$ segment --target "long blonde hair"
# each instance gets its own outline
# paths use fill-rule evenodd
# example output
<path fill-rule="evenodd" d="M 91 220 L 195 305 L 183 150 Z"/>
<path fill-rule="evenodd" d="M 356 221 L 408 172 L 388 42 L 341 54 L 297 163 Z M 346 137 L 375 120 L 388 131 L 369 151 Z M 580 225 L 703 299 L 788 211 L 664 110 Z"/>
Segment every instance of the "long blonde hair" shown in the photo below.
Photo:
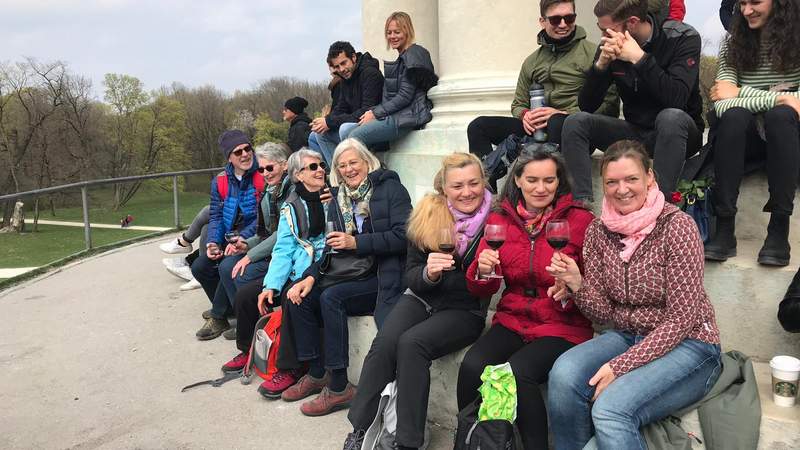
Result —
<path fill-rule="evenodd" d="M 447 172 L 452 169 L 462 168 L 473 164 L 478 167 L 484 187 L 488 183 L 480 160 L 476 155 L 469 153 L 454 153 L 442 159 L 441 167 L 434 178 L 434 187 L 435 193 L 424 196 L 414 209 L 407 225 L 407 239 L 422 251 L 439 251 L 439 233 L 441 229 L 454 228 L 455 222 L 449 209 L 444 191 Z"/>

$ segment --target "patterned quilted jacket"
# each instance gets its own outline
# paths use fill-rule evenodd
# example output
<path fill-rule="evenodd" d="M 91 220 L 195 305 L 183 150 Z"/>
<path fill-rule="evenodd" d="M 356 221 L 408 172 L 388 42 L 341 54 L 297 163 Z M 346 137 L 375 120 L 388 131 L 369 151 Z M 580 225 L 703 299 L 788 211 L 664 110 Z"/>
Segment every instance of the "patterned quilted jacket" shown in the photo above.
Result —
<path fill-rule="evenodd" d="M 703 247 L 694 220 L 671 204 L 667 204 L 656 222 L 656 226 L 636 250 L 627 264 L 618 256 L 623 247 L 620 234 L 609 231 L 598 218 L 588 227 L 583 250 L 584 277 L 582 288 L 574 294 L 578 307 L 587 317 L 596 322 L 612 322 L 617 329 L 646 337 L 627 351 L 610 361 L 610 366 L 617 377 L 666 354 L 686 338 L 696 339 L 713 344 L 719 344 L 719 333 L 715 320 L 714 310 L 703 286 L 704 268 Z"/>

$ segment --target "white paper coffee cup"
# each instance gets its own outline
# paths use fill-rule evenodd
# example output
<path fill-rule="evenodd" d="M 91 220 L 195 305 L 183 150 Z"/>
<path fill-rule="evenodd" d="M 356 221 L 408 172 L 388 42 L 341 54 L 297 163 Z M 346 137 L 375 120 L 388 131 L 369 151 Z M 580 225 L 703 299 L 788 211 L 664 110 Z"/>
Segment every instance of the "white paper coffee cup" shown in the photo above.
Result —
<path fill-rule="evenodd" d="M 791 407 L 795 405 L 798 391 L 798 381 L 800 378 L 800 359 L 789 356 L 776 356 L 770 362 L 770 366 L 772 370 L 772 387 L 773 399 L 776 405 L 786 407 Z"/>

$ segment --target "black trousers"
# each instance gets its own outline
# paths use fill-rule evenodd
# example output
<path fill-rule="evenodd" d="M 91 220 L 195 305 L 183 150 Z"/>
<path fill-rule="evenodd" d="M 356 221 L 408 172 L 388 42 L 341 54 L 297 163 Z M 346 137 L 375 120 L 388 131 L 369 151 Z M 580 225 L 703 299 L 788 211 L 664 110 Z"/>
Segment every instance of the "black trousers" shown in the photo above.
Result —
<path fill-rule="evenodd" d="M 460 367 L 457 388 L 459 410 L 463 409 L 479 395 L 477 390 L 481 384 L 480 376 L 486 366 L 510 362 L 517 384 L 517 424 L 522 437 L 525 450 L 540 449 L 548 450 L 548 425 L 545 399 L 541 395 L 539 384 L 546 382 L 549 371 L 558 357 L 575 345 L 562 338 L 554 337 L 543 337 L 526 344 L 519 335 L 500 325 L 494 324 L 468 351 Z"/>
<path fill-rule="evenodd" d="M 364 361 L 356 396 L 347 416 L 355 429 L 367 429 L 376 415 L 380 394 L 387 384 L 396 379 L 398 392 L 396 442 L 400 445 L 417 448 L 423 444 L 430 384 L 430 367 L 432 361 L 463 348 L 478 339 L 484 326 L 484 318 L 466 310 L 443 310 L 429 314 L 424 305 L 414 297 L 402 295 L 375 338 Z"/>
<path fill-rule="evenodd" d="M 715 211 L 720 217 L 735 217 L 740 185 L 744 174 L 746 161 L 766 159 L 766 167 L 769 189 L 769 199 L 763 211 L 791 215 L 800 167 L 800 130 L 797 112 L 789 106 L 779 105 L 763 114 L 766 142 L 758 135 L 756 115 L 743 108 L 732 108 L 723 113 L 719 120 L 714 147 L 715 185 L 713 190 Z"/>
<path fill-rule="evenodd" d="M 470 152 L 482 157 L 493 150 L 492 144 L 497 145 L 512 134 L 520 136 L 524 136 L 526 132 L 523 127 L 521 120 L 513 117 L 489 116 L 480 116 L 473 120 L 468 126 L 467 132 Z M 568 116 L 564 114 L 554 114 L 548 119 L 547 128 L 548 141 L 561 145 L 561 134 L 563 125 L 565 120 Z"/>
<path fill-rule="evenodd" d="M 592 161 L 591 156 L 595 148 L 604 150 L 614 142 L 625 139 L 633 139 L 644 143 L 653 160 L 653 168 L 656 174 L 659 187 L 668 200 L 675 189 L 686 158 L 696 153 L 702 145 L 702 131 L 698 129 L 693 119 L 684 111 L 673 108 L 666 108 L 658 114 L 652 129 L 643 128 L 621 119 L 584 112 L 580 112 L 570 115 L 564 126 L 564 136 L 561 150 L 572 178 L 572 193 L 576 199 L 593 200 L 592 183 Z"/>

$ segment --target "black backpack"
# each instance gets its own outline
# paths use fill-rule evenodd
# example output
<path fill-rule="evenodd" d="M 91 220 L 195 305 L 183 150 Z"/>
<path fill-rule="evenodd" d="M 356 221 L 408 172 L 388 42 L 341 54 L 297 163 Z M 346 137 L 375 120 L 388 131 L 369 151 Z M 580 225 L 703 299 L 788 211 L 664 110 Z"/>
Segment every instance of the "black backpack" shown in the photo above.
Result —
<path fill-rule="evenodd" d="M 522 446 L 518 442 L 518 432 L 516 425 L 506 420 L 494 420 L 478 421 L 478 412 L 481 402 L 480 396 L 457 414 L 457 427 L 454 450 L 521 450 Z"/>

